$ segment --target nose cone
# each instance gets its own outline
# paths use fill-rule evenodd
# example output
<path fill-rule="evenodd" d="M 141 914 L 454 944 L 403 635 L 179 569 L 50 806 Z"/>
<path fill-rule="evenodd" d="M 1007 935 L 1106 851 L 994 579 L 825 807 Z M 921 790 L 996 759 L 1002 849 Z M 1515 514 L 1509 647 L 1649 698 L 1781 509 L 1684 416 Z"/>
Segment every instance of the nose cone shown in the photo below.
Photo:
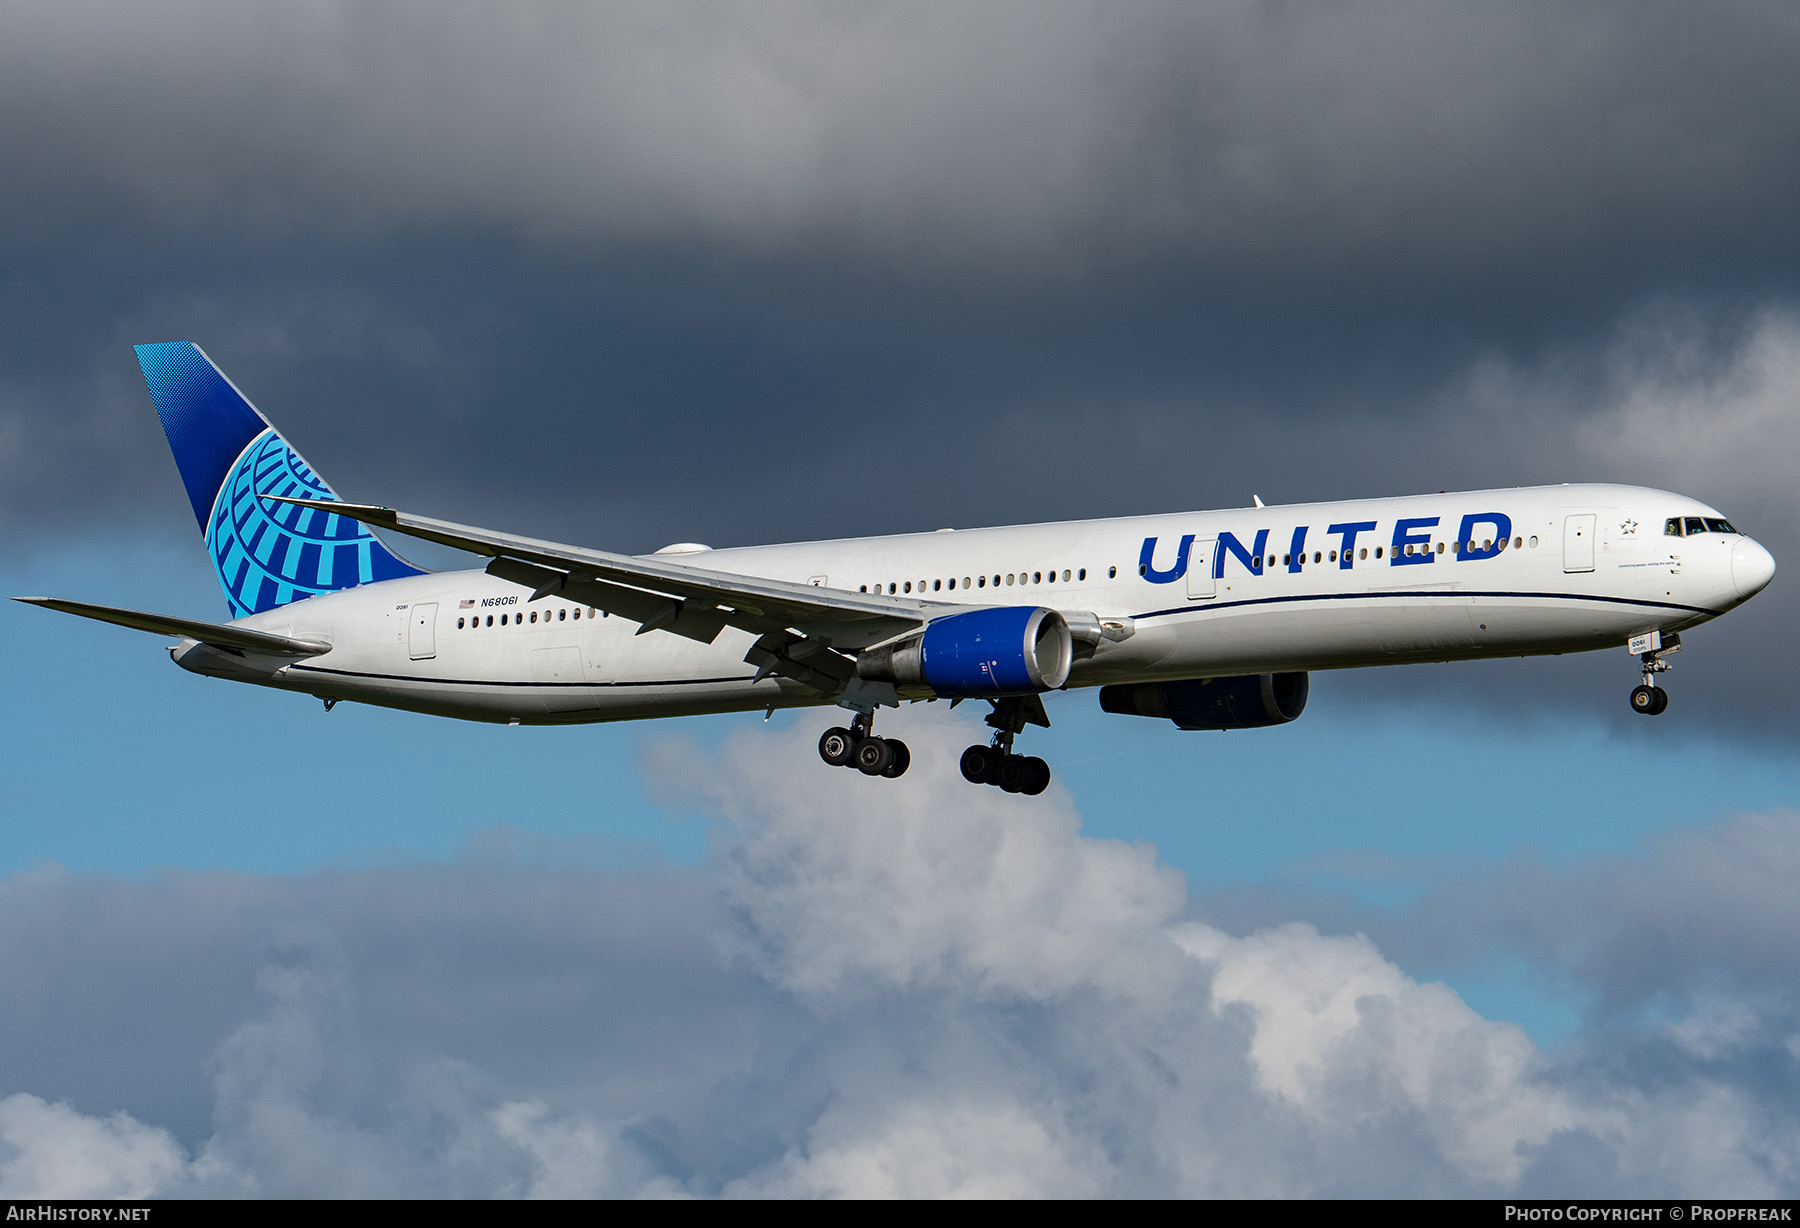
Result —
<path fill-rule="evenodd" d="M 1747 599 L 1759 592 L 1771 581 L 1776 569 L 1775 561 L 1769 551 L 1748 537 L 1739 537 L 1733 545 L 1731 557 L 1731 572 L 1734 585 L 1741 599 Z"/>

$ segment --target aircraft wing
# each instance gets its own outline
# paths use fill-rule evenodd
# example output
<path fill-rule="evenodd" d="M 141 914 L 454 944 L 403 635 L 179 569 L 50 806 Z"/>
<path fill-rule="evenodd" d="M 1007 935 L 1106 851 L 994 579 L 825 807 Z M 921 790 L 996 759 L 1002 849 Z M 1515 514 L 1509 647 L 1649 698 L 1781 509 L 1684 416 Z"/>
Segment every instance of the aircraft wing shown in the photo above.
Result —
<path fill-rule="evenodd" d="M 42 597 L 16 597 L 17 601 L 122 626 L 178 638 L 186 638 L 233 651 L 249 651 L 282 656 L 315 656 L 330 652 L 332 645 L 238 627 L 86 603 Z"/>
<path fill-rule="evenodd" d="M 639 633 L 661 629 L 709 644 L 727 625 L 754 632 L 761 637 L 746 658 L 762 675 L 776 673 L 833 693 L 854 675 L 854 661 L 838 650 L 856 650 L 897 637 L 956 607 L 912 598 L 853 592 L 711 570 L 661 556 L 630 556 L 511 535 L 373 506 L 264 494 L 267 499 L 323 511 L 489 557 L 488 573 L 531 588 L 534 598 L 557 594 L 640 623 Z"/>

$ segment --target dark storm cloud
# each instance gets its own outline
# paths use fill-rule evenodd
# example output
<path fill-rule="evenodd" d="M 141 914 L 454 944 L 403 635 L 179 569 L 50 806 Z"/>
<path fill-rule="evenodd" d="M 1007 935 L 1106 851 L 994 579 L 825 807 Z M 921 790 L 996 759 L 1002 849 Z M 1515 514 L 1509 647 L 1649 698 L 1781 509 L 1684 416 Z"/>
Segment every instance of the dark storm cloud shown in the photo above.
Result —
<path fill-rule="evenodd" d="M 1311 1195 L 1458 1194 L 1788 1196 L 1795 1180 L 1791 957 L 1769 952 L 1696 995 L 1682 968 L 1714 938 L 1664 960 L 1666 934 L 1775 936 L 1793 909 L 1769 890 L 1800 845 L 1792 818 L 1773 816 L 1687 837 L 1668 854 L 1583 866 L 1526 885 L 1505 869 L 1444 886 L 1475 905 L 1457 919 L 1463 944 L 1514 943 L 1532 902 L 1545 906 L 1549 965 L 1609 930 L 1606 958 L 1643 969 L 1639 995 L 1677 995 L 1653 1018 L 1606 1013 L 1555 1056 L 1396 966 L 1367 938 L 1275 918 L 1235 932 L 1191 921 L 1183 881 L 1146 847 L 1081 837 L 1079 816 L 1059 790 L 1031 802 L 961 787 L 949 769 L 964 737 L 949 720 L 923 712 L 907 728 L 922 770 L 877 789 L 858 776 L 788 772 L 810 732 L 735 737 L 716 756 L 667 742 L 646 756 L 652 784 L 719 825 L 715 854 L 696 870 L 598 871 L 495 863 L 312 874 L 293 879 L 186 873 L 135 884 L 43 873 L 0 882 L 0 1195 L 227 1194 Z M 1385 924 L 1393 946 L 1442 944 L 1434 904 Z M 1579 985 L 1603 985 L 1612 973 L 1575 959 Z"/>
<path fill-rule="evenodd" d="M 697 239 L 767 250 L 837 249 L 867 259 L 1028 275 L 1134 255 L 1198 254 L 1276 266 L 1413 261 L 1457 267 L 1665 240 L 1764 241 L 1793 206 L 1800 118 L 1792 83 L 1800 21 L 1783 5 L 1296 5 L 784 5 L 780 6 L 358 5 L 325 3 L 254 12 L 222 4 L 11 7 L 0 31 L 0 104 L 17 117 L 0 146 L 14 222 L 41 223 L 41 210 L 112 201 L 182 224 L 385 227 L 468 223 L 585 239 Z"/>

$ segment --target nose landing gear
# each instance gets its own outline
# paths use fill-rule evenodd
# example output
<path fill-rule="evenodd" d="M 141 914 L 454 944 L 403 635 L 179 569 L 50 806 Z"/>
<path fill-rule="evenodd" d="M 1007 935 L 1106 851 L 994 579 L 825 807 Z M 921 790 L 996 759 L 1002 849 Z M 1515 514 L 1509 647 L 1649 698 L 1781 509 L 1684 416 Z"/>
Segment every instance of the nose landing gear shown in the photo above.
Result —
<path fill-rule="evenodd" d="M 1641 652 L 1642 682 L 1631 691 L 1630 702 L 1633 711 L 1652 716 L 1661 715 L 1670 705 L 1667 691 L 1656 686 L 1656 675 L 1670 670 L 1673 666 L 1663 657 L 1681 649 L 1679 635 L 1663 636 L 1653 633 L 1643 638 L 1647 645 Z M 1634 639 L 1633 646 L 1640 642 Z"/>
<path fill-rule="evenodd" d="M 853 767 L 869 776 L 896 778 L 905 773 L 910 764 L 910 752 L 905 743 L 897 739 L 883 739 L 872 734 L 872 713 L 855 715 L 850 728 L 834 727 L 825 731 L 819 742 L 819 753 L 822 760 L 830 766 Z"/>

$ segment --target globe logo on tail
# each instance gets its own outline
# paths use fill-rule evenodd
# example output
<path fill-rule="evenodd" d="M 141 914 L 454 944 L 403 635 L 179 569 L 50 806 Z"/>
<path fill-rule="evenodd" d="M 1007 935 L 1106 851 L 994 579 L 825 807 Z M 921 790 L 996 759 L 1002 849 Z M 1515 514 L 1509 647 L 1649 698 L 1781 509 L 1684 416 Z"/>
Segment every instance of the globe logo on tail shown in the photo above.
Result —
<path fill-rule="evenodd" d="M 337 496 L 272 427 L 253 438 L 234 464 L 219 491 L 207 528 L 206 541 L 235 619 L 325 592 L 335 591 L 374 581 L 421 573 L 391 555 L 362 523 L 335 514 L 263 500 L 261 494 L 337 501 Z"/>

